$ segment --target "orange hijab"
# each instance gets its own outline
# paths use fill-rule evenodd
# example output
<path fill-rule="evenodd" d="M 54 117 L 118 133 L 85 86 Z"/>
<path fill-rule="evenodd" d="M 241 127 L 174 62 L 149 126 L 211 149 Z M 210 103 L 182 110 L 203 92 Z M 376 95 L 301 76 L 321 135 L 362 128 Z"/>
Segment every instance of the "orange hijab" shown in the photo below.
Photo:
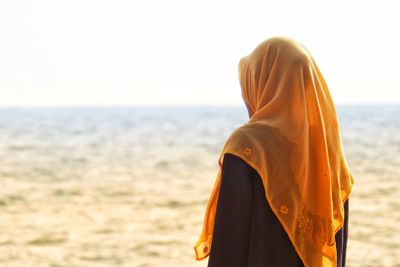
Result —
<path fill-rule="evenodd" d="M 201 235 L 194 247 L 197 260 L 201 260 L 208 256 L 210 252 L 216 211 L 221 180 L 221 170 L 225 153 L 231 153 L 241 158 L 256 170 L 262 179 L 267 200 L 289 237 L 297 253 L 306 267 L 336 266 L 336 257 L 335 234 L 343 226 L 344 216 L 343 204 L 349 196 L 354 181 L 343 152 L 337 114 L 326 83 L 312 56 L 305 47 L 291 39 L 280 37 L 276 37 L 264 41 L 249 55 L 241 59 L 239 65 L 239 77 L 243 98 L 251 116 L 248 122 L 231 133 L 222 150 L 218 161 L 219 171 L 210 197 L 208 202 Z"/>

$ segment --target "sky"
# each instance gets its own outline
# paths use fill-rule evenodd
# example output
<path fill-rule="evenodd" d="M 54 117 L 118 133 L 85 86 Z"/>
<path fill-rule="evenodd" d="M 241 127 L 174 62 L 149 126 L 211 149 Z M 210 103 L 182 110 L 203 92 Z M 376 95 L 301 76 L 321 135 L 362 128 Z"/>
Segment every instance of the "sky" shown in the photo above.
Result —
<path fill-rule="evenodd" d="M 290 1 L 286 0 L 266 1 L 204 0 L 200 1 L 154 0 L 139 1 L 61 0 L 14 0 L 0 2 L 0 107 L 27 106 L 99 106 L 242 105 L 237 66 L 240 58 L 250 53 L 259 43 L 273 36 L 287 36 L 305 45 L 311 52 L 327 82 L 334 101 L 339 104 L 400 103 L 400 15 L 400 1 L 339 0 L 331 1 Z"/>

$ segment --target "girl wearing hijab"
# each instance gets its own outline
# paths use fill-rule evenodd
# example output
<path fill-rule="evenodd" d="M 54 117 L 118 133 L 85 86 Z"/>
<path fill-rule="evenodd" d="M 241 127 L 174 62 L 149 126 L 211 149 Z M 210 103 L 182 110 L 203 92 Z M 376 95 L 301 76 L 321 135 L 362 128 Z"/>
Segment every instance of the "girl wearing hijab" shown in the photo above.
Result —
<path fill-rule="evenodd" d="M 197 260 L 202 260 L 209 256 L 208 267 L 287 267 L 302 266 L 309 267 L 334 266 L 345 267 L 348 230 L 348 199 L 354 180 L 344 155 L 336 110 L 326 83 L 310 52 L 301 44 L 291 39 L 283 37 L 275 37 L 265 41 L 256 47 L 251 54 L 241 59 L 239 65 L 239 77 L 243 98 L 249 114 L 248 122 L 234 130 L 227 139 L 218 159 L 219 168 L 212 192 L 207 205 L 202 232 L 194 248 Z"/>

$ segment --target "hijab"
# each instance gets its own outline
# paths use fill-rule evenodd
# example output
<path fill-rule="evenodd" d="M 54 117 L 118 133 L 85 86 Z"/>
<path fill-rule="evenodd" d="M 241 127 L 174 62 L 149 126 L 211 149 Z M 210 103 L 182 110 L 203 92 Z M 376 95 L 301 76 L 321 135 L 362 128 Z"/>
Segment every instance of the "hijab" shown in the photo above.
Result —
<path fill-rule="evenodd" d="M 239 157 L 256 170 L 262 179 L 267 201 L 286 232 L 297 253 L 306 267 L 327 266 L 336 266 L 336 252 L 335 235 L 344 224 L 344 203 L 349 196 L 354 180 L 344 155 L 336 110 L 327 85 L 320 71 L 310 53 L 302 44 L 285 37 L 275 37 L 266 40 L 259 45 L 247 56 L 240 59 L 239 66 L 239 77 L 242 95 L 250 116 L 248 122 L 232 131 L 221 151 L 218 161 L 219 169 L 207 206 L 201 235 L 194 247 L 197 260 L 201 260 L 209 255 L 212 243 L 213 230 L 220 186 L 224 154 L 230 153 Z"/>

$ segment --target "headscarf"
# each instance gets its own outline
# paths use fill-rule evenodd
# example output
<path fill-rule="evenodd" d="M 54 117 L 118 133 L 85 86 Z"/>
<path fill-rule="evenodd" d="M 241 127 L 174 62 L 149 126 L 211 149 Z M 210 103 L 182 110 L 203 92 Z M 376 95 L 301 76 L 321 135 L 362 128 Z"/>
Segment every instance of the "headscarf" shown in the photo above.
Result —
<path fill-rule="evenodd" d="M 212 192 L 208 202 L 201 235 L 194 247 L 197 260 L 205 259 L 210 253 L 223 164 L 224 154 L 231 153 L 241 158 L 258 172 L 262 180 L 267 201 L 286 232 L 297 253 L 306 267 L 336 266 L 336 252 L 335 235 L 344 224 L 344 203 L 349 196 L 354 180 L 344 155 L 336 110 L 327 85 L 320 71 L 310 53 L 302 44 L 285 37 L 274 37 L 263 42 L 254 49 L 252 53 L 239 61 L 239 78 L 242 91 L 242 96 L 251 115 L 248 122 L 232 131 L 221 152 L 218 160 L 219 168 Z"/>

